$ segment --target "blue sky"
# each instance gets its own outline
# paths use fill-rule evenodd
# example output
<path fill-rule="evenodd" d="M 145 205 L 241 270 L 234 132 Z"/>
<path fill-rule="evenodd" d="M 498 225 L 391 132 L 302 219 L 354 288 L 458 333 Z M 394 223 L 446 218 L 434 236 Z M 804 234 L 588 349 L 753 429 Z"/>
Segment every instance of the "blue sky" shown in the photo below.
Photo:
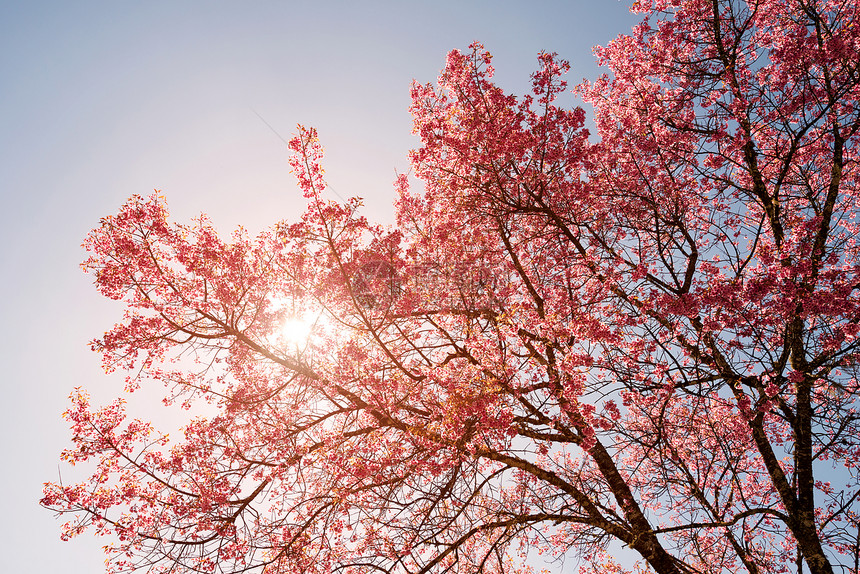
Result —
<path fill-rule="evenodd" d="M 224 234 L 241 224 L 253 232 L 302 213 L 302 199 L 289 172 L 284 145 L 270 127 L 288 139 L 297 123 L 316 127 L 327 150 L 326 171 L 330 183 L 341 196 L 364 196 L 369 218 L 390 222 L 393 174 L 409 169 L 405 154 L 415 143 L 407 110 L 411 81 L 434 81 L 449 50 L 480 40 L 494 55 L 498 83 L 510 92 L 524 92 L 540 50 L 554 51 L 572 62 L 570 83 L 599 74 L 590 48 L 629 30 L 637 20 L 627 12 L 628 0 L 364 1 L 273 1 L 217 2 L 153 1 L 53 2 L 7 0 L 0 3 L 0 239 L 3 371 L 2 468 L 0 487 L 4 500 L 0 537 L 4 548 L 4 572 L 98 573 L 102 568 L 101 541 L 86 535 L 70 543 L 59 542 L 59 521 L 38 506 L 42 482 L 57 478 L 59 453 L 70 442 L 67 427 L 60 415 L 74 386 L 84 386 L 103 401 L 121 392 L 121 377 L 105 377 L 88 343 L 121 317 L 121 307 L 100 297 L 78 266 L 84 255 L 80 245 L 87 232 L 131 195 L 163 189 L 175 218 L 183 221 L 205 211 Z"/>

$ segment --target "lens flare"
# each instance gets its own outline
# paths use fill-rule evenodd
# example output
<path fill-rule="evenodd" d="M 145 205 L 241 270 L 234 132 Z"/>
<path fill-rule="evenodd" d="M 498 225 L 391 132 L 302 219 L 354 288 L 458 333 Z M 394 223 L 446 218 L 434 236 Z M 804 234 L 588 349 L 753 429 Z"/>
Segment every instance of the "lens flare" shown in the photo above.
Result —
<path fill-rule="evenodd" d="M 287 319 L 282 323 L 278 334 L 281 341 L 290 345 L 294 345 L 300 347 L 306 346 L 310 337 L 313 325 L 313 322 L 301 317 L 295 317 Z"/>

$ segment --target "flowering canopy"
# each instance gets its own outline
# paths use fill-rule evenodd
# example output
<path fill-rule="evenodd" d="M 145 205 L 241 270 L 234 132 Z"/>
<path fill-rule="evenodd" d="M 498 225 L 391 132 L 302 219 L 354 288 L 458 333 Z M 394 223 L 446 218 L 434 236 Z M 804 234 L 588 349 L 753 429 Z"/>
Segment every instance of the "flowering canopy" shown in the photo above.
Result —
<path fill-rule="evenodd" d="M 208 401 L 218 413 L 189 421 L 180 440 L 167 440 L 151 423 L 125 420 L 123 401 L 95 409 L 78 390 L 66 415 L 75 435 L 65 460 L 95 465 L 84 484 L 47 484 L 43 504 L 71 516 L 65 537 L 89 528 L 112 535 L 110 571 L 142 567 L 151 572 L 526 572 L 528 553 L 575 554 L 586 571 L 721 572 L 856 571 L 860 558 L 858 356 L 860 261 L 857 242 L 860 63 L 860 2 L 853 0 L 638 0 L 644 22 L 597 53 L 612 73 L 575 89 L 593 107 L 598 139 L 590 143 L 583 110 L 557 107 L 567 63 L 542 53 L 531 94 L 517 99 L 492 84 L 491 56 L 479 45 L 451 53 L 437 85 L 414 85 L 411 107 L 421 145 L 410 157 L 421 190 L 398 178 L 397 225 L 388 230 L 359 217 L 360 201 L 326 202 L 321 149 L 314 130 L 302 128 L 291 144 L 291 164 L 309 206 L 299 222 L 278 224 L 253 240 L 240 232 L 223 241 L 204 217 L 190 225 L 170 223 L 163 197 L 133 198 L 88 236 L 86 268 L 103 294 L 126 305 L 125 319 L 93 344 L 108 368 L 129 371 L 128 389 L 156 379 L 186 408 Z M 610 557 L 619 542 L 639 555 L 640 565 L 620 565 Z"/>

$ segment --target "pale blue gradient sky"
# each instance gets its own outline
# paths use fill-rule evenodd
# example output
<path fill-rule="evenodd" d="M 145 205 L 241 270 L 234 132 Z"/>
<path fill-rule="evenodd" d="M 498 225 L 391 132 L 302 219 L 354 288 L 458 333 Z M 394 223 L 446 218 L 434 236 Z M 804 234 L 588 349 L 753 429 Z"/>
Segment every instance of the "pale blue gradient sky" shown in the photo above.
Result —
<path fill-rule="evenodd" d="M 525 91 L 539 50 L 555 51 L 572 62 L 571 84 L 598 74 L 590 48 L 629 30 L 637 19 L 627 13 L 628 0 L 568 0 L 282 2 L 78 1 L 4 0 L 0 2 L 0 259 L 4 276 L 0 285 L 3 412 L 0 487 L 3 519 L 0 523 L 0 571 L 93 574 L 102 571 L 101 541 L 86 535 L 69 544 L 59 542 L 59 521 L 38 506 L 43 481 L 57 479 L 59 452 L 70 442 L 66 423 L 60 419 L 72 387 L 85 386 L 101 399 L 120 393 L 121 377 L 105 377 L 87 343 L 121 317 L 121 307 L 100 297 L 80 269 L 81 241 L 101 216 L 113 213 L 128 196 L 163 189 L 176 219 L 185 220 L 204 210 L 225 234 L 241 223 L 254 233 L 279 220 L 298 217 L 303 203 L 289 172 L 284 145 L 255 112 L 288 139 L 297 122 L 316 127 L 327 150 L 326 175 L 338 194 L 365 196 L 368 217 L 390 222 L 394 170 L 407 171 L 406 151 L 415 144 L 407 111 L 410 82 L 435 80 L 448 51 L 480 39 L 495 56 L 498 82 L 511 92 Z"/>

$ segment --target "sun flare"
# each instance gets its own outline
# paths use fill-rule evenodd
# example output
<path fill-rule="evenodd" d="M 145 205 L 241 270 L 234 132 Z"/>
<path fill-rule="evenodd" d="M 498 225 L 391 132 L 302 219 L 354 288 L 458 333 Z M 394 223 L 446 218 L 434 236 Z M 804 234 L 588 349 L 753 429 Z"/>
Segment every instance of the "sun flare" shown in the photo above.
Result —
<path fill-rule="evenodd" d="M 289 349 L 303 351 L 312 345 L 312 340 L 322 335 L 327 329 L 328 322 L 324 313 L 321 309 L 310 308 L 306 302 L 300 302 L 288 298 L 272 297 L 270 300 L 271 308 L 277 318 L 271 326 L 270 334 L 267 338 L 270 345 L 285 350 Z"/>
<path fill-rule="evenodd" d="M 280 327 L 278 334 L 279 338 L 285 343 L 301 347 L 306 346 L 309 340 L 313 327 L 313 321 L 303 317 L 291 317 L 283 321 Z"/>

